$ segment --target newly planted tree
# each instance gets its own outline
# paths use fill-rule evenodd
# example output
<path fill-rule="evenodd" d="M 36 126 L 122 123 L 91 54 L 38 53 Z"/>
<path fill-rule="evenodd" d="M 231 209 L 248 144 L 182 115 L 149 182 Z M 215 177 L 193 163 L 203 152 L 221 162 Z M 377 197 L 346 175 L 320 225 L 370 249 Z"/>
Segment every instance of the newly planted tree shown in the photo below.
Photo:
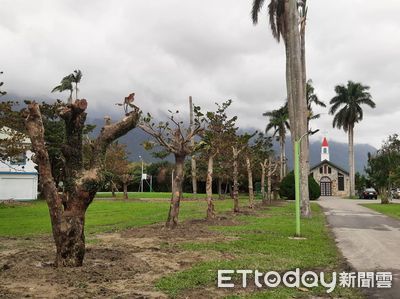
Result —
<path fill-rule="evenodd" d="M 194 126 L 187 128 L 184 127 L 183 121 L 177 120 L 175 115 L 180 112 L 173 113 L 170 111 L 169 121 L 155 124 L 151 115 L 149 114 L 141 120 L 139 127 L 154 138 L 155 143 L 148 142 L 144 144 L 148 150 L 156 146 L 161 147 L 161 151 L 157 153 L 159 157 L 164 157 L 173 154 L 175 158 L 175 167 L 172 186 L 172 194 L 170 203 L 170 207 L 167 220 L 165 226 L 169 228 L 174 228 L 177 226 L 179 213 L 180 201 L 182 197 L 182 186 L 185 174 L 184 167 L 185 158 L 193 153 L 197 148 L 197 142 L 193 146 L 191 142 L 192 137 L 203 133 L 204 129 L 202 126 L 202 114 L 199 107 L 195 105 L 194 110 Z"/>
<path fill-rule="evenodd" d="M 242 135 L 237 135 L 233 138 L 232 143 L 232 161 L 233 171 L 232 175 L 233 179 L 233 190 L 234 212 L 236 213 L 240 212 L 239 201 L 239 162 L 240 154 L 243 153 L 247 149 L 249 140 L 255 135 L 255 133 L 251 135 L 246 133 Z M 253 199 L 251 194 L 252 190 L 249 190 L 249 200 L 251 205 Z M 250 169 L 251 171 L 251 164 Z"/>
<path fill-rule="evenodd" d="M 360 122 L 363 118 L 363 112 L 362 105 L 366 105 L 372 108 L 376 106 L 369 92 L 368 93 L 369 87 L 352 81 L 348 81 L 347 86 L 343 85 L 337 85 L 335 88 L 336 96 L 330 100 L 331 107 L 329 113 L 334 114 L 333 125 L 334 128 L 342 129 L 348 133 L 348 144 L 349 148 L 348 153 L 349 157 L 350 189 L 350 196 L 355 196 L 355 175 L 354 152 L 354 128 L 355 124 Z"/>
<path fill-rule="evenodd" d="M 102 185 L 104 168 L 104 159 L 107 148 L 113 141 L 135 128 L 139 120 L 140 110 L 136 109 L 132 111 L 120 121 L 103 127 L 100 134 L 93 142 L 91 148 L 90 160 L 87 168 L 84 168 L 83 153 L 83 136 L 86 118 L 87 101 L 83 99 L 70 104 L 61 106 L 58 113 L 65 123 L 65 141 L 61 149 L 65 160 L 64 194 L 59 193 L 53 176 L 47 146 L 45 142 L 44 127 L 40 106 L 36 102 L 30 103 L 24 112 L 26 116 L 25 123 L 28 134 L 31 140 L 36 162 L 38 164 L 43 188 L 43 195 L 46 200 L 49 209 L 53 235 L 56 247 L 56 254 L 55 265 L 73 267 L 82 265 L 85 253 L 85 237 L 84 233 L 85 215 L 87 208 L 92 202 L 98 189 Z"/>
<path fill-rule="evenodd" d="M 265 204 L 267 198 L 265 194 L 270 194 L 271 188 L 270 179 L 277 169 L 279 163 L 273 163 L 273 154 L 271 138 L 262 133 L 259 133 L 252 147 L 254 163 L 260 165 L 261 169 L 261 191 L 263 204 Z M 267 193 L 265 191 L 265 179 L 267 176 Z"/>
<path fill-rule="evenodd" d="M 228 118 L 226 111 L 233 101 L 229 100 L 221 104 L 216 103 L 218 109 L 214 112 L 207 112 L 205 120 L 207 126 L 201 143 L 203 152 L 207 158 L 208 161 L 207 166 L 206 191 L 207 209 L 207 218 L 211 219 L 215 217 L 215 213 L 212 195 L 212 188 L 214 164 L 215 157 L 221 153 L 235 134 L 236 130 L 235 123 L 237 117 Z"/>

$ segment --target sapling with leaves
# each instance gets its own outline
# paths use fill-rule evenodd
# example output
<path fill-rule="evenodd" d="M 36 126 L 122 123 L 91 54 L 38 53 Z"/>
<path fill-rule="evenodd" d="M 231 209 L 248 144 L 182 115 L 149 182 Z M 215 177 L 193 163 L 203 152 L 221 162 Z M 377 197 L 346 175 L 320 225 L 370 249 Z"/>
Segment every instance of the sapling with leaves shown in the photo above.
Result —
<path fill-rule="evenodd" d="M 207 166 L 206 191 L 207 211 L 207 219 L 211 219 L 215 217 L 215 212 L 212 195 L 212 186 L 213 178 L 214 160 L 216 156 L 220 154 L 223 149 L 235 134 L 236 130 L 235 124 L 237 117 L 228 118 L 226 111 L 233 101 L 229 100 L 220 104 L 216 103 L 218 109 L 214 112 L 207 112 L 205 120 L 207 126 L 203 138 L 201 142 L 202 150 L 208 161 Z"/>
<path fill-rule="evenodd" d="M 199 149 L 199 145 L 196 141 L 193 146 L 191 142 L 192 137 L 198 135 L 202 135 L 204 131 L 203 122 L 204 124 L 204 118 L 199 106 L 194 106 L 194 126 L 185 126 L 183 122 L 177 118 L 179 111 L 174 112 L 169 111 L 168 121 L 155 123 L 152 116 L 148 113 L 147 116 L 143 117 L 139 125 L 141 129 L 153 137 L 154 141 L 144 143 L 144 147 L 149 150 L 158 147 L 160 150 L 154 153 L 156 156 L 161 158 L 173 154 L 175 159 L 175 167 L 172 188 L 172 194 L 170 203 L 170 207 L 167 220 L 165 226 L 169 228 L 175 228 L 178 224 L 179 209 L 182 196 L 182 187 L 185 173 L 184 168 L 184 162 L 186 157 Z"/>
<path fill-rule="evenodd" d="M 231 147 L 232 151 L 233 171 L 233 190 L 234 212 L 236 213 L 240 212 L 239 201 L 239 184 L 238 180 L 239 176 L 239 169 L 238 171 L 239 163 L 239 155 L 247 149 L 249 141 L 256 133 L 250 134 L 246 133 L 242 135 L 236 135 L 233 139 Z M 252 200 L 249 195 L 250 204 Z M 247 168 L 248 170 L 248 165 Z"/>

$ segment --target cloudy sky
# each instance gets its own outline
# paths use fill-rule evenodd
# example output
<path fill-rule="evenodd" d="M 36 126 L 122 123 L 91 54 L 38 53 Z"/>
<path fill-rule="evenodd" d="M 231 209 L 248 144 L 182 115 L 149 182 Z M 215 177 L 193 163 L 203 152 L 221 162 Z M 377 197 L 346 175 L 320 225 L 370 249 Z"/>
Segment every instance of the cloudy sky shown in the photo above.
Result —
<path fill-rule="evenodd" d="M 100 117 L 108 113 L 114 118 L 122 114 L 121 108 L 113 104 L 131 92 L 136 92 L 136 103 L 145 111 L 160 116 L 169 108 L 187 111 L 189 95 L 193 96 L 195 103 L 206 109 L 213 109 L 216 101 L 234 99 L 230 113 L 239 115 L 239 126 L 263 129 L 267 121 L 262 112 L 280 107 L 286 94 L 284 70 L 285 64 L 284 47 L 273 40 L 268 25 L 265 10 L 258 26 L 253 26 L 250 18 L 251 0 L 152 0 L 88 0 L 84 1 L 72 0 L 0 0 L 0 70 L 5 71 L 1 79 L 5 82 L 4 89 L 13 94 L 33 98 L 67 98 L 67 94 L 53 94 L 49 92 L 63 76 L 78 68 L 84 72 L 80 95 L 89 101 L 91 117 Z M 334 95 L 333 86 L 352 80 L 371 86 L 371 93 L 378 106 L 375 110 L 365 108 L 365 120 L 356 127 L 356 142 L 378 146 L 387 135 L 398 131 L 400 115 L 400 60 L 398 54 L 400 47 L 400 0 L 375 1 L 371 0 L 309 0 L 309 18 L 307 30 L 307 51 L 308 77 L 313 79 L 317 94 L 327 103 Z M 325 132 L 331 140 L 347 141 L 345 133 L 331 127 L 332 118 L 325 109 L 320 120 L 314 122 L 312 127 L 322 130 L 315 138 L 320 139 Z"/>

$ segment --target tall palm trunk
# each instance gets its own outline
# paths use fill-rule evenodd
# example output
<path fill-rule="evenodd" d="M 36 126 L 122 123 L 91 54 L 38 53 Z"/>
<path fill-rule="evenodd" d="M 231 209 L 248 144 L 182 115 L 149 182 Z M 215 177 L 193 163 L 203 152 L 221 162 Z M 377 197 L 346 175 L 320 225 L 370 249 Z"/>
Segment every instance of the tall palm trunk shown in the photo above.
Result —
<path fill-rule="evenodd" d="M 303 71 L 301 55 L 301 47 L 300 34 L 298 28 L 299 23 L 297 5 L 295 0 L 285 1 L 285 9 L 287 16 L 285 19 L 286 31 L 285 41 L 287 65 L 287 79 L 288 99 L 289 117 L 291 126 L 292 144 L 304 134 L 307 132 L 307 106 L 305 98 L 305 84 L 303 84 Z M 307 149 L 306 144 L 306 139 L 303 137 L 301 144 L 300 162 L 301 200 L 301 213 L 303 217 L 311 217 L 311 211 L 309 203 L 308 184 L 308 171 L 307 167 L 308 153 L 304 151 Z"/>
<path fill-rule="evenodd" d="M 175 228 L 178 224 L 178 220 L 180 204 L 180 201 L 182 197 L 182 187 L 184 176 L 184 164 L 185 156 L 183 155 L 175 154 L 175 166 L 173 182 L 172 187 L 172 194 L 170 203 L 170 207 L 167 220 L 165 226 L 169 228 Z"/>
<path fill-rule="evenodd" d="M 249 201 L 249 208 L 254 208 L 254 197 L 253 182 L 253 178 L 251 166 L 251 162 L 249 157 L 247 155 L 246 160 L 246 164 L 248 176 L 248 183 Z"/>
<path fill-rule="evenodd" d="M 301 180 L 300 193 L 301 191 L 301 211 L 303 217 L 311 217 L 311 210 L 310 208 L 309 197 L 308 176 L 310 171 L 309 154 L 309 140 L 308 136 L 305 136 L 301 146 L 303 146 L 300 152 L 300 159 L 301 175 L 303 178 L 307 175 L 307 180 Z M 303 99 L 305 107 L 304 116 L 306 120 L 306 133 L 309 129 L 308 115 L 308 111 L 306 94 L 307 76 L 306 67 L 305 44 L 305 37 L 306 15 L 306 1 L 304 1 L 303 14 L 302 19 L 300 23 L 300 39 L 301 57 L 302 73 L 303 95 Z"/>
<path fill-rule="evenodd" d="M 214 154 L 209 155 L 208 164 L 207 174 L 206 185 L 206 191 L 207 211 L 207 219 L 211 219 L 215 218 L 215 212 L 212 195 L 212 186 L 213 166 Z"/>
<path fill-rule="evenodd" d="M 350 197 L 355 195 L 355 174 L 354 155 L 354 125 L 350 125 L 352 126 L 349 126 L 348 134 L 349 150 L 348 148 L 349 160 L 349 165 L 350 183 L 349 189 L 350 195 L 349 193 Z"/>

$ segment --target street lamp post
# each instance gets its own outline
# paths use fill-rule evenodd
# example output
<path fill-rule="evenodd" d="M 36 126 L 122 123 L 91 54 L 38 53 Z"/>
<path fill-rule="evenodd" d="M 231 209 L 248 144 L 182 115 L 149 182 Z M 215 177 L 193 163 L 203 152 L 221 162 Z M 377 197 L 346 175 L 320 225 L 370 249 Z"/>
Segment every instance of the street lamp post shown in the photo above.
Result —
<path fill-rule="evenodd" d="M 310 130 L 306 133 L 302 135 L 299 139 L 295 141 L 294 147 L 294 152 L 295 156 L 294 163 L 295 185 L 295 196 L 296 228 L 296 237 L 300 237 L 301 233 L 300 226 L 300 146 L 302 138 L 308 135 L 312 135 L 318 132 L 320 130 L 318 129 L 314 131 Z"/>
<path fill-rule="evenodd" d="M 143 192 L 143 173 L 144 169 L 142 156 L 139 156 L 139 158 L 141 161 L 141 186 L 140 184 L 141 188 L 141 192 Z"/>

